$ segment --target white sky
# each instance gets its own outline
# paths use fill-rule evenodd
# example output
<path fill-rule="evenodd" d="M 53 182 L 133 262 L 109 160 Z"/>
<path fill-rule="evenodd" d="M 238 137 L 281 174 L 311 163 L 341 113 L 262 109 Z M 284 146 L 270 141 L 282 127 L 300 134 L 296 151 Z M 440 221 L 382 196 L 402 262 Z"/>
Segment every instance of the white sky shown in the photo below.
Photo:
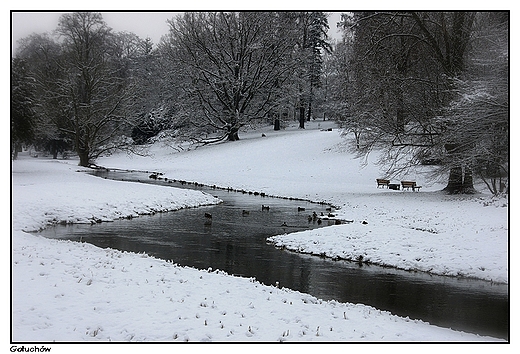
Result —
<path fill-rule="evenodd" d="M 180 12 L 102 12 L 103 20 L 117 32 L 124 31 L 132 32 L 144 39 L 149 36 L 156 45 L 159 42 L 160 38 L 167 33 L 169 28 L 166 21 L 176 16 Z M 59 18 L 64 12 L 12 12 L 12 49 L 14 50 L 17 41 L 33 33 L 37 33 L 52 32 L 57 26 Z M 338 39 L 339 37 L 337 30 L 336 25 L 340 17 L 340 13 L 334 13 L 329 18 L 329 36 Z"/>
<path fill-rule="evenodd" d="M 111 0 L 91 0 L 85 5 L 77 5 L 85 2 L 80 1 L 74 6 L 82 6 L 84 10 L 101 11 L 106 23 L 116 31 L 130 31 L 142 38 L 150 37 L 154 43 L 158 43 L 162 35 L 166 34 L 168 30 L 166 21 L 180 12 L 167 12 L 159 9 L 173 8 L 177 11 L 236 10 L 310 10 L 323 11 L 333 14 L 329 19 L 329 36 L 336 39 L 340 38 L 336 26 L 340 13 L 355 10 L 400 9 L 427 10 L 493 10 L 514 10 L 513 2 L 506 0 L 474 0 L 470 3 L 466 1 L 456 0 L 439 0 L 421 3 L 414 0 L 393 0 L 390 5 L 383 0 L 374 0 L 360 4 L 363 8 L 357 8 L 355 3 L 336 0 L 315 0 L 309 1 L 301 0 L 297 3 L 266 0 L 259 2 L 248 2 L 232 0 L 222 0 L 215 2 L 204 0 L 181 2 L 175 1 L 171 2 L 151 0 L 139 3 L 140 8 L 132 9 L 130 4 L 126 4 L 122 9 L 119 1 L 116 6 L 110 4 Z M 52 32 L 57 26 L 59 17 L 63 12 L 50 12 L 44 8 L 64 9 L 74 11 L 79 9 L 70 9 L 70 0 L 65 1 L 57 0 L 47 0 L 44 7 L 39 1 L 16 0 L 12 5 L 9 0 L 2 5 L 8 6 L 10 10 L 29 10 L 36 9 L 43 12 L 12 13 L 12 22 L 11 30 L 12 36 L 12 50 L 17 40 L 33 33 Z M 119 10 L 124 12 L 103 12 L 103 11 Z M 11 22 L 5 20 L 4 25 Z"/>

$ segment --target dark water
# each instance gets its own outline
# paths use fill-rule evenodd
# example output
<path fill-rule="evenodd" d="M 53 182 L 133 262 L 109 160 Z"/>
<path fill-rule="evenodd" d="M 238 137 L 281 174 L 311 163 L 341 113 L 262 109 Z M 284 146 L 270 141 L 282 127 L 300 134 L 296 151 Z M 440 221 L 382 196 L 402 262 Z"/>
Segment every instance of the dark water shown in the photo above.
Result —
<path fill-rule="evenodd" d="M 57 226 L 43 231 L 45 237 L 84 241 L 100 246 L 135 252 L 142 252 L 183 265 L 204 269 L 210 268 L 219 269 L 238 276 L 253 277 L 265 284 L 273 285 L 278 282 L 280 286 L 311 294 L 321 299 L 364 304 L 402 316 L 425 321 L 443 327 L 507 339 L 509 338 L 509 307 L 508 286 L 484 281 L 437 276 L 366 265 L 360 266 L 352 262 L 338 261 L 280 250 L 266 243 L 266 238 L 273 235 L 325 226 L 327 221 L 320 225 L 307 219 L 314 212 L 327 214 L 326 206 L 307 202 L 263 197 L 202 187 L 207 192 L 220 197 L 225 202 L 217 206 L 204 207 L 92 225 Z M 165 183 L 151 180 L 138 173 L 116 173 L 117 179 L 137 179 L 149 183 Z M 212 215 L 211 224 L 205 216 L 206 212 Z M 269 211 L 262 209 L 262 205 L 269 205 Z M 306 211 L 297 211 L 300 206 Z M 202 188 L 184 185 L 182 187 Z"/>

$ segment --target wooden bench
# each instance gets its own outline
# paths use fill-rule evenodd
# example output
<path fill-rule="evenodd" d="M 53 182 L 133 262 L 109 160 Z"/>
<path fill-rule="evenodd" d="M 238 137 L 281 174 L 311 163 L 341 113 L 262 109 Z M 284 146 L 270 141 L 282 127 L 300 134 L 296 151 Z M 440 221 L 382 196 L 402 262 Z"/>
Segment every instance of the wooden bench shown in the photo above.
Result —
<path fill-rule="evenodd" d="M 419 191 L 421 187 L 422 186 L 417 186 L 415 181 L 401 181 L 401 185 L 403 189 L 403 191 L 406 189 L 414 191 Z"/>
<path fill-rule="evenodd" d="M 382 179 L 376 179 L 378 189 L 381 185 L 381 187 L 385 187 L 386 185 L 387 189 L 390 183 L 390 180 Z"/>

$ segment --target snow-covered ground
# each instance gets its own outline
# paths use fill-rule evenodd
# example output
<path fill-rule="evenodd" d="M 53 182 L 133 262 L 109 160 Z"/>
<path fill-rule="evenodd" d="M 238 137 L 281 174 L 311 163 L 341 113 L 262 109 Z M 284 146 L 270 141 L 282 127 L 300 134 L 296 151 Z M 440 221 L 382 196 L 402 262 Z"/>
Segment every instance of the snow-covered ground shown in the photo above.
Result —
<path fill-rule="evenodd" d="M 160 144 L 155 145 L 148 157 L 133 157 L 125 154 L 98 160 L 101 166 L 162 171 L 168 177 L 227 187 L 264 192 L 269 195 L 298 197 L 315 201 L 327 201 L 342 208 L 333 213 L 339 218 L 355 222 L 320 230 L 278 236 L 271 239 L 276 245 L 302 252 L 352 259 L 363 256 L 364 261 L 406 269 L 415 269 L 443 275 L 457 275 L 473 277 L 504 283 L 508 282 L 508 199 L 492 200 L 483 184 L 475 186 L 483 193 L 478 196 L 448 196 L 441 192 L 447 181 L 429 181 L 424 167 L 403 176 L 401 180 L 414 180 L 423 187 L 418 193 L 377 188 L 375 179 L 382 176 L 383 170 L 373 162 L 377 156 L 367 162 L 352 158 L 352 154 L 346 152 L 345 143 L 336 129 L 331 132 L 321 130 L 332 126 L 332 122 L 311 122 L 306 130 L 290 129 L 279 132 L 267 130 L 242 134 L 242 140 L 234 143 L 203 147 L 192 151 L 177 153 Z"/>
<path fill-rule="evenodd" d="M 88 244 L 46 239 L 29 233 L 55 223 L 111 221 L 115 219 L 220 202 L 216 198 L 200 192 L 134 183 L 104 180 L 79 172 L 76 159 L 56 160 L 43 157 L 34 158 L 23 155 L 12 164 L 12 340 L 38 342 L 65 341 L 136 341 L 145 342 L 188 341 L 263 342 L 290 341 L 382 341 L 386 342 L 433 341 L 499 341 L 492 338 L 432 326 L 417 319 L 401 318 L 365 305 L 322 301 L 306 294 L 263 285 L 253 280 L 231 276 L 221 272 L 186 268 L 145 255 L 98 248 Z M 326 123 L 311 123 L 306 130 L 290 129 L 278 133 L 267 129 L 242 133 L 240 141 L 176 152 L 163 142 L 154 143 L 146 157 L 122 153 L 99 159 L 97 164 L 108 167 L 163 172 L 165 177 L 286 196 L 329 202 L 339 207 L 336 215 L 353 223 L 294 234 L 274 236 L 270 242 L 294 251 L 351 259 L 363 256 L 363 261 L 447 275 L 474 277 L 502 283 L 508 283 L 508 208 L 506 199 L 494 201 L 485 193 L 473 197 L 448 196 L 440 193 L 445 181 L 429 182 L 419 170 L 401 178 L 417 180 L 423 187 L 419 193 L 377 189 L 375 180 L 383 172 L 371 161 L 364 165 L 346 151 L 338 130 L 323 131 Z"/>

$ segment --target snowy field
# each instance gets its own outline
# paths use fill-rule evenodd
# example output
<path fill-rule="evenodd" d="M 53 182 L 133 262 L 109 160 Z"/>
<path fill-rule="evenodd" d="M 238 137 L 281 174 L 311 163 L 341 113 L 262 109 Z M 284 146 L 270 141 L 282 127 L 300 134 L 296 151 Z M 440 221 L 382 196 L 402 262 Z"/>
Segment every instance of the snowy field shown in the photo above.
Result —
<path fill-rule="evenodd" d="M 26 342 L 237 342 L 348 342 L 494 342 L 500 340 L 433 326 L 418 319 L 401 318 L 365 305 L 323 301 L 302 293 L 263 285 L 251 279 L 235 277 L 220 272 L 181 267 L 149 256 L 98 248 L 88 244 L 45 239 L 29 233 L 55 223 L 92 223 L 217 203 L 218 199 L 200 192 L 134 183 L 104 180 L 81 173 L 76 159 L 54 160 L 41 156 L 34 158 L 23 154 L 12 166 L 12 340 Z M 294 234 L 273 236 L 270 240 L 274 247 L 335 258 L 356 259 L 360 256 L 371 263 L 450 276 L 472 277 L 508 284 L 508 207 L 506 199 L 492 200 L 483 187 L 477 186 L 483 193 L 476 196 L 447 196 L 440 192 L 446 181 L 431 181 L 419 170 L 401 178 L 415 180 L 423 187 L 419 193 L 377 189 L 375 179 L 383 174 L 371 160 L 364 165 L 347 152 L 338 131 L 321 131 L 326 125 L 314 123 L 304 130 L 290 128 L 284 131 L 259 130 L 241 134 L 241 141 L 180 151 L 175 150 L 163 141 L 151 146 L 146 157 L 122 153 L 99 159 L 98 164 L 106 167 L 163 172 L 165 177 L 286 196 L 329 202 L 339 207 L 336 215 L 353 223 Z"/>

